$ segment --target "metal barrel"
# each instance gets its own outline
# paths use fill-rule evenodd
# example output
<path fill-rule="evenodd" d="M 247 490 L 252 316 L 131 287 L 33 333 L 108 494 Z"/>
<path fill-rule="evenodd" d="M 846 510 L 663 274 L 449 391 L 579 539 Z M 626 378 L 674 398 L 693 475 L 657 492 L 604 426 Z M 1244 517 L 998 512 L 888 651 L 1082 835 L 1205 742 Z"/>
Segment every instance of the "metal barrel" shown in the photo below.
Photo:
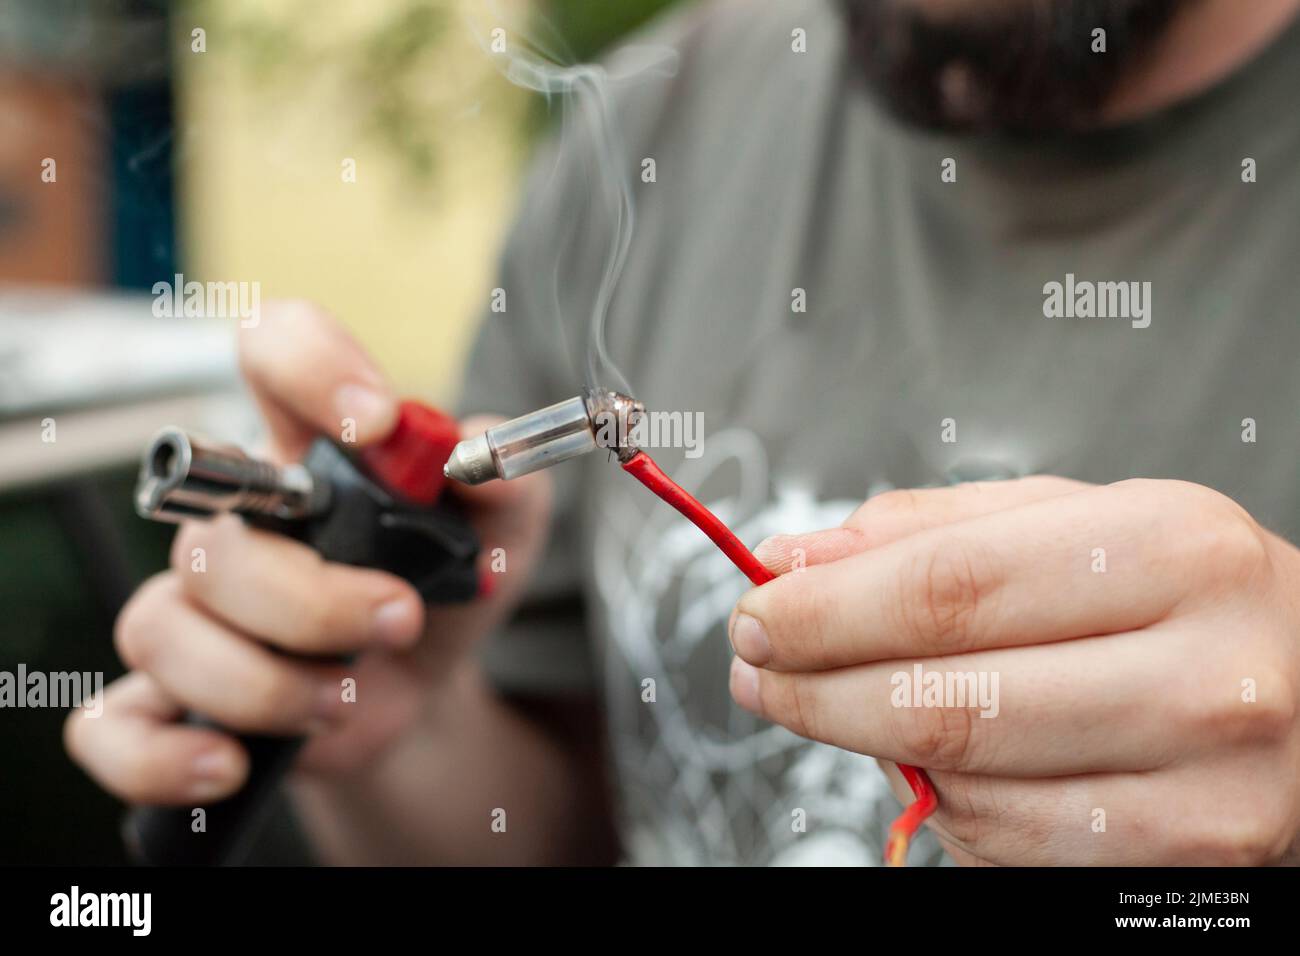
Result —
<path fill-rule="evenodd" d="M 188 518 L 209 518 L 223 512 L 266 515 L 289 519 L 320 513 L 326 506 L 327 488 L 317 487 L 309 472 L 301 465 L 280 466 L 248 455 L 237 446 L 212 442 L 171 426 L 160 431 L 147 447 L 142 460 L 135 501 L 137 512 L 147 519 L 177 522 Z"/>

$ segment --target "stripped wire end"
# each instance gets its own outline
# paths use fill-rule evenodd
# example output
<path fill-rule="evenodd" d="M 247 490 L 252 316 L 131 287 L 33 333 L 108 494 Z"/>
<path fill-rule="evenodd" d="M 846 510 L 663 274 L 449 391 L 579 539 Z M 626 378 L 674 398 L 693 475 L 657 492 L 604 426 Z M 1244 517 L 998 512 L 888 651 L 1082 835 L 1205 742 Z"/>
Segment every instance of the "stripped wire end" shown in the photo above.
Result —
<path fill-rule="evenodd" d="M 885 849 L 884 859 L 886 867 L 905 867 L 907 854 L 910 844 L 910 835 L 898 832 L 891 826 Z"/>
<path fill-rule="evenodd" d="M 911 841 L 924 822 L 937 808 L 937 794 L 925 771 L 909 765 L 899 764 L 898 768 L 913 792 L 915 799 L 891 825 L 884 850 L 885 866 L 896 867 L 906 866 L 906 860 Z"/>

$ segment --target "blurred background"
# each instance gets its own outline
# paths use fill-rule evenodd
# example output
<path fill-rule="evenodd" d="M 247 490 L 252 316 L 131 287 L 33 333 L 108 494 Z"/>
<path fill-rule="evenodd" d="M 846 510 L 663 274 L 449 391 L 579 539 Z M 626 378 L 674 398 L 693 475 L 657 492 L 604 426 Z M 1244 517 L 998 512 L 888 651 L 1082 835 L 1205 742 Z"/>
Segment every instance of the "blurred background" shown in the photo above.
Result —
<path fill-rule="evenodd" d="M 156 428 L 171 423 L 235 439 L 251 437 L 256 424 L 235 376 L 232 319 L 154 316 L 156 282 L 257 282 L 262 302 L 279 297 L 310 298 L 334 312 L 375 355 L 402 392 L 444 404 L 456 393 L 459 369 L 490 294 L 495 258 L 529 151 L 548 124 L 546 104 L 501 80 L 464 18 L 488 9 L 482 0 L 6 0 L 0 6 L 0 636 L 0 671 L 103 671 L 106 683 L 122 672 L 110 642 L 113 617 L 136 583 L 165 566 L 169 528 L 135 518 L 130 501 L 139 452 Z M 62 753 L 60 709 L 0 709 L 0 863 L 124 863 L 117 830 L 122 808 L 91 785 Z M 675 0 L 533 0 L 498 3 L 561 42 L 574 61 L 589 60 Z"/>

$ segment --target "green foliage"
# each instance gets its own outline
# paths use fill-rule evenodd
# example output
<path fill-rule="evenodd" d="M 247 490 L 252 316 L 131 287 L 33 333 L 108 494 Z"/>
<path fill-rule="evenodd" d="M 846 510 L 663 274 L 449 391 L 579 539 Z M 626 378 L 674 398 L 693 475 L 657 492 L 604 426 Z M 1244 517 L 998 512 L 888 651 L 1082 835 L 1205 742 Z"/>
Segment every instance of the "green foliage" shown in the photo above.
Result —
<path fill-rule="evenodd" d="M 554 32 L 567 44 L 568 52 L 575 62 L 584 62 L 598 57 L 611 45 L 668 7 L 672 6 L 681 0 L 584 0 L 545 0 L 540 5 L 542 15 L 550 24 Z"/>
<path fill-rule="evenodd" d="M 426 188 L 434 181 L 440 149 L 455 147 L 444 142 L 441 132 L 447 104 L 429 95 L 428 69 L 447 30 L 460 29 L 451 0 L 410 0 L 385 7 L 381 20 L 328 50 L 303 43 L 294 25 L 311 16 L 312 6 L 305 0 L 285 0 L 258 13 L 221 17 L 222 8 L 213 0 L 190 0 L 185 6 L 220 21 L 243 66 L 258 82 L 292 88 L 292 84 L 306 82 L 327 66 L 344 74 L 344 88 L 352 91 L 353 101 L 332 122 L 350 123 L 401 160 L 407 172 L 407 185 Z M 621 38 L 678 0 L 539 0 L 531 27 L 544 49 L 561 62 L 582 62 L 597 58 Z M 546 104 L 540 97 L 518 133 L 529 139 L 545 124 Z M 458 91 L 464 101 L 491 103 L 496 89 Z"/>

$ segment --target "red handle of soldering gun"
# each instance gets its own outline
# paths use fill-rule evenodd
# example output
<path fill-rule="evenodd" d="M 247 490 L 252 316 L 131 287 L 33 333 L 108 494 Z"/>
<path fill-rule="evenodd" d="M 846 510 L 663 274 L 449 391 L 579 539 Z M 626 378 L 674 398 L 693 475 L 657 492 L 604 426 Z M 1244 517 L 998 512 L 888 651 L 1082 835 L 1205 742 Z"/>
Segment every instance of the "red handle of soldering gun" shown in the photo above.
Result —
<path fill-rule="evenodd" d="M 397 422 L 392 432 L 385 440 L 362 451 L 360 457 L 368 471 L 387 488 L 415 504 L 430 506 L 438 499 L 446 483 L 443 469 L 460 439 L 459 423 L 453 417 L 414 400 L 406 400 L 401 403 Z"/>

